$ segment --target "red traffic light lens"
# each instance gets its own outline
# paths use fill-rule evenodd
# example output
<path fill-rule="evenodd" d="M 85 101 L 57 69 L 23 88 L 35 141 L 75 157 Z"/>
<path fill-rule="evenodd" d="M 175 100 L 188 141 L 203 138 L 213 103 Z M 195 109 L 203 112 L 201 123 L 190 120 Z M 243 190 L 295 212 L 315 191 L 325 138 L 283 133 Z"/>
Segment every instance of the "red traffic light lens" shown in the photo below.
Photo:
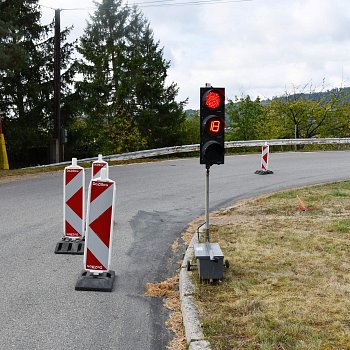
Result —
<path fill-rule="evenodd" d="M 222 97 L 218 91 L 212 90 L 205 95 L 204 106 L 210 109 L 215 109 L 219 107 L 221 105 L 222 101 Z"/>

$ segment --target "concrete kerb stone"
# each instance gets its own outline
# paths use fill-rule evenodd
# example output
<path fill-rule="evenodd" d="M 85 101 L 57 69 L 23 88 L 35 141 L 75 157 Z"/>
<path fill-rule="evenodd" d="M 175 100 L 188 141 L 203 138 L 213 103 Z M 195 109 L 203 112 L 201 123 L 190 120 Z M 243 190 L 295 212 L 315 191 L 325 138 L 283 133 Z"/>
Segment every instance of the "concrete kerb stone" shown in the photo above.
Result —
<path fill-rule="evenodd" d="M 180 272 L 179 283 L 181 309 L 187 344 L 189 345 L 189 350 L 211 350 L 210 343 L 206 340 L 204 338 L 203 332 L 199 320 L 199 313 L 193 298 L 193 294 L 195 290 L 193 283 L 193 275 L 192 271 L 187 271 L 187 260 L 191 261 L 194 254 L 194 249 L 193 247 L 194 243 L 198 243 L 197 235 L 195 233 L 187 249 L 183 260 L 182 267 Z"/>
<path fill-rule="evenodd" d="M 202 340 L 204 341 L 198 341 L 190 343 L 189 348 L 189 350 L 211 350 L 210 345 L 208 341 Z"/>

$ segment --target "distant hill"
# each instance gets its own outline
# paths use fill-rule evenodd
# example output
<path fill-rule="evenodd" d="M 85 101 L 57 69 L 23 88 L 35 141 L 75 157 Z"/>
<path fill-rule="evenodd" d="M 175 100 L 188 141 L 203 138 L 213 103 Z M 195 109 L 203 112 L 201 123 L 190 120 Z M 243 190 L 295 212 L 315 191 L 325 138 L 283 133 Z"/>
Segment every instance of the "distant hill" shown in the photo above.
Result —
<path fill-rule="evenodd" d="M 295 94 L 295 99 L 300 99 L 311 100 L 315 101 L 323 99 L 328 102 L 332 94 L 336 94 L 340 93 L 343 98 L 347 101 L 350 101 L 350 87 L 345 87 L 343 88 L 337 88 L 325 91 L 318 92 L 304 93 L 299 93 Z M 272 98 L 275 99 L 285 99 L 285 95 L 283 96 Z M 272 100 L 264 100 L 263 103 L 267 103 Z M 288 95 L 290 96 L 294 96 L 293 94 Z"/>
<path fill-rule="evenodd" d="M 341 89 L 341 94 L 344 98 L 346 101 L 350 101 L 350 87 L 345 87 L 340 89 L 338 88 L 333 89 L 325 91 L 318 92 L 304 93 L 298 93 L 294 95 L 297 99 L 301 98 L 316 101 L 316 100 L 325 99 L 327 102 L 330 98 L 331 94 L 338 93 Z M 190 119 L 193 117 L 194 113 L 199 112 L 198 110 L 188 109 L 189 110 L 185 110 L 186 116 L 186 117 Z M 262 100 L 261 102 L 262 104 L 266 104 L 272 100 L 279 99 L 285 99 L 285 96 L 281 96 L 277 97 L 272 98 L 274 99 L 270 99 Z"/>
<path fill-rule="evenodd" d="M 186 116 L 188 119 L 192 119 L 194 115 L 194 114 L 198 112 L 198 110 L 188 109 L 189 110 L 185 110 Z"/>

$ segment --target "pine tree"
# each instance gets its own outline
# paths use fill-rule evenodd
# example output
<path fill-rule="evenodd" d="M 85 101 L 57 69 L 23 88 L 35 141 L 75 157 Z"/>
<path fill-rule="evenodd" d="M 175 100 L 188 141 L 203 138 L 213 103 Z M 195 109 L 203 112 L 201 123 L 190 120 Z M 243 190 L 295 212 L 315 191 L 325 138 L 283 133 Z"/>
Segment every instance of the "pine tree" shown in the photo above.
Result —
<path fill-rule="evenodd" d="M 53 22 L 49 25 L 41 25 L 40 20 L 41 14 L 38 0 L 12 0 L 10 1 L 0 2 L 0 107 L 5 115 L 5 126 L 9 157 L 12 164 L 25 165 L 43 159 L 35 159 L 35 153 L 42 152 L 44 157 L 48 154 L 49 141 L 52 137 L 53 117 L 53 56 L 54 38 L 48 34 L 53 31 Z M 62 67 L 65 72 L 62 78 L 63 96 L 68 93 L 68 85 L 74 75 L 73 68 L 69 66 L 70 56 L 73 48 L 71 44 L 65 43 L 62 48 Z M 65 42 L 69 29 L 62 33 L 62 41 Z"/>
<path fill-rule="evenodd" d="M 139 136 L 128 138 L 113 138 L 114 149 L 119 151 L 140 149 L 146 146 L 153 147 L 176 144 L 184 118 L 183 104 L 174 102 L 178 92 L 175 83 L 166 88 L 165 80 L 170 63 L 163 59 L 163 51 L 155 41 L 148 22 L 136 7 L 131 8 L 123 4 L 121 0 L 103 0 L 90 20 L 84 34 L 81 39 L 78 51 L 82 54 L 83 58 L 80 62 L 80 71 L 84 76 L 83 80 L 76 85 L 82 100 L 82 110 L 85 115 L 90 130 L 94 130 L 94 140 L 100 139 L 99 135 L 103 134 L 108 136 L 108 132 L 120 117 L 119 112 L 123 111 L 123 118 L 127 118 L 127 122 L 119 124 L 118 128 L 128 127 L 128 132 Z M 105 143 L 112 143 L 109 139 Z M 99 147 L 104 148 L 100 142 Z"/>
<path fill-rule="evenodd" d="M 153 33 L 148 23 L 146 23 L 142 31 L 138 43 L 131 47 L 130 63 L 134 65 L 135 73 L 132 75 L 134 83 L 136 106 L 135 112 L 141 133 L 147 138 L 150 147 L 168 146 L 175 145 L 181 139 L 181 126 L 185 119 L 185 115 L 183 111 L 184 102 L 178 104 L 175 100 L 178 93 L 178 89 L 174 83 L 167 87 L 165 85 L 165 81 L 170 63 L 163 58 L 163 49 L 159 48 L 159 42 L 154 42 Z"/>

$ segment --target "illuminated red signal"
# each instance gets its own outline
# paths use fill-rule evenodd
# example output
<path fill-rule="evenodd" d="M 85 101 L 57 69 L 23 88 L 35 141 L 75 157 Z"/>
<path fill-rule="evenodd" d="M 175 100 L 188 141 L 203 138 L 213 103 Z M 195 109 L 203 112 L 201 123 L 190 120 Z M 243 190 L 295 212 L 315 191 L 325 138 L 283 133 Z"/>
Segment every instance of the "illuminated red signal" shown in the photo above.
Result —
<path fill-rule="evenodd" d="M 224 127 L 224 124 L 220 117 L 218 118 L 214 116 L 210 116 L 204 121 L 205 125 L 205 129 L 206 133 L 213 135 L 216 135 L 220 133 Z"/>
<path fill-rule="evenodd" d="M 215 91 L 216 90 L 211 90 L 206 94 L 204 103 L 207 108 L 212 109 L 216 109 L 221 105 L 222 101 L 222 97 L 219 92 Z"/>
<path fill-rule="evenodd" d="M 211 120 L 210 127 L 209 131 L 212 133 L 218 133 L 220 131 L 220 127 L 221 123 L 219 120 L 213 120 L 212 122 Z"/>

